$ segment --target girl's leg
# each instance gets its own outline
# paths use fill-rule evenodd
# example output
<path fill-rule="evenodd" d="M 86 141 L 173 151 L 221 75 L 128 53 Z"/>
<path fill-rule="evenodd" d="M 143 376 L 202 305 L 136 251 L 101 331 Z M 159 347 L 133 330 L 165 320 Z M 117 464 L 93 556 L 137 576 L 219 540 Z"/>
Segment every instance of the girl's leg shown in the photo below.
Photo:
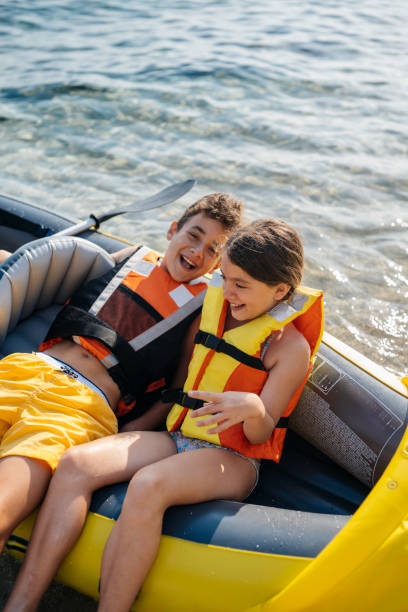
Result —
<path fill-rule="evenodd" d="M 51 470 L 47 463 L 26 457 L 13 455 L 4 457 L 0 461 L 0 552 L 2 551 L 12 531 L 40 502 L 48 485 L 51 475 Z"/>
<path fill-rule="evenodd" d="M 130 432 L 111 436 L 69 449 L 63 456 L 53 477 L 46 497 L 39 513 L 23 565 L 4 611 L 14 612 L 35 610 L 43 594 L 47 588 L 62 561 L 78 539 L 86 519 L 93 491 L 103 486 L 130 479 L 140 467 L 168 456 L 176 452 L 175 444 L 166 432 Z"/>
<path fill-rule="evenodd" d="M 201 502 L 219 498 L 242 500 L 248 495 L 255 481 L 256 476 L 254 468 L 249 462 L 233 453 L 224 450 L 212 449 L 200 449 L 175 455 L 139 470 L 132 479 L 122 508 L 122 512 L 111 533 L 104 551 L 101 572 L 101 597 L 98 611 L 103 612 L 128 612 L 156 557 L 161 535 L 163 514 L 169 506 Z"/>

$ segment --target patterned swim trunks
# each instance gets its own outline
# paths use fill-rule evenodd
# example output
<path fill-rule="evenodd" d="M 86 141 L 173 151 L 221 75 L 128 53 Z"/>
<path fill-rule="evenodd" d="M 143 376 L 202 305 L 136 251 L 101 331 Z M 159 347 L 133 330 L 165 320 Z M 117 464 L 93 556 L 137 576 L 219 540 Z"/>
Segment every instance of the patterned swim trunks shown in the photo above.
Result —
<path fill-rule="evenodd" d="M 229 451 L 250 462 L 254 468 L 256 473 L 256 481 L 252 490 L 251 493 L 256 486 L 259 480 L 260 460 L 258 459 L 247 457 L 232 449 L 214 444 L 208 441 L 195 438 L 191 438 L 184 436 L 180 430 L 172 432 L 168 432 L 176 444 L 178 454 L 179 453 L 204 448 L 212 448 Z"/>

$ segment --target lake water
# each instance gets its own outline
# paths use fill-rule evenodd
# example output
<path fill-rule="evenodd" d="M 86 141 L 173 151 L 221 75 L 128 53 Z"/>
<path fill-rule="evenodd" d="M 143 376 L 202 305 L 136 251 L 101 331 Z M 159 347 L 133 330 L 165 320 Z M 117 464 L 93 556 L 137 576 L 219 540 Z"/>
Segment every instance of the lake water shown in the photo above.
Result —
<path fill-rule="evenodd" d="M 400 0 L 384 3 L 377 0 L 215 0 L 156 0 L 152 2 L 137 0 L 13 0 L 0 2 L 0 192 L 40 205 L 79 220 L 113 207 L 126 207 L 172 183 L 194 177 L 198 181 L 193 191 L 172 206 L 135 216 L 122 216 L 104 225 L 106 231 L 164 250 L 166 228 L 185 206 L 208 192 L 227 191 L 241 198 L 247 206 L 247 217 L 278 216 L 293 224 L 304 239 L 307 261 L 305 283 L 325 289 L 327 330 L 399 375 L 408 370 L 405 343 L 408 333 L 408 156 L 408 2 Z M 65 592 L 43 602 L 41 610 L 94 609 L 95 605 Z M 1 583 L 4 598 L 14 575 Z"/>
<path fill-rule="evenodd" d="M 174 182 L 195 177 L 197 184 L 192 192 L 174 205 L 137 216 L 124 216 L 105 224 L 105 231 L 165 249 L 165 229 L 185 205 L 209 192 L 227 191 L 241 198 L 247 206 L 247 217 L 278 216 L 293 224 L 304 239 L 307 261 L 304 283 L 325 289 L 327 330 L 396 373 L 407 372 L 405 341 L 408 334 L 408 209 L 408 89 L 407 0 L 384 3 L 377 0 L 276 0 L 205 0 L 157 0 L 152 3 L 134 0 L 12 0 L 0 3 L 0 112 L 1 192 L 46 207 L 77 219 L 117 206 L 126 206 Z"/>

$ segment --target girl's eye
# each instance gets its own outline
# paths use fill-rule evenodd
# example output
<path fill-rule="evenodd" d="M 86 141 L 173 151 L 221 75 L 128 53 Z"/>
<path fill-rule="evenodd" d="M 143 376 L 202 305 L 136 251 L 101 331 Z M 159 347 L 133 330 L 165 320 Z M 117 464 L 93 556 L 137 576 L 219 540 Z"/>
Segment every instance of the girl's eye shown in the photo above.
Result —
<path fill-rule="evenodd" d="M 217 254 L 216 250 L 212 247 L 209 247 L 208 251 L 211 257 L 215 257 Z"/>
<path fill-rule="evenodd" d="M 241 285 L 238 283 L 236 283 L 236 287 L 240 289 L 245 289 L 245 286 Z"/>
<path fill-rule="evenodd" d="M 192 232 L 189 233 L 189 234 L 191 238 L 196 239 L 198 238 L 197 234 L 196 234 Z"/>

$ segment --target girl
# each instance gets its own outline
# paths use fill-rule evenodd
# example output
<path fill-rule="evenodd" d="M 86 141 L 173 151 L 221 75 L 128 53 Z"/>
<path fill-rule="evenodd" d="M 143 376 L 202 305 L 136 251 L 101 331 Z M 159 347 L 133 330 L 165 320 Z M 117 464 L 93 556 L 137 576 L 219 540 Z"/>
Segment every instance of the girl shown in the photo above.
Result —
<path fill-rule="evenodd" d="M 260 457 L 280 461 L 286 429 L 286 419 L 295 405 L 309 373 L 311 358 L 318 346 L 322 331 L 322 297 L 319 291 L 299 289 L 303 266 L 303 248 L 298 234 L 283 221 L 262 219 L 247 225 L 229 239 L 222 258 L 221 275 L 216 273 L 206 295 L 201 318 L 191 328 L 186 341 L 185 356 L 190 355 L 195 344 L 184 388 L 168 390 L 165 401 L 174 402 L 167 419 L 168 432 L 126 432 L 74 448 L 65 454 L 75 456 L 65 463 L 71 464 L 71 473 L 65 469 L 65 478 L 79 481 L 78 491 L 83 491 L 84 474 L 93 480 L 92 489 L 131 478 L 121 514 L 107 541 L 102 561 L 99 611 L 119 612 L 129 610 L 155 559 L 160 541 L 163 515 L 169 506 L 202 502 L 220 498 L 241 501 L 249 495 L 257 483 Z M 83 493 L 67 498 L 57 469 L 46 500 L 54 507 L 53 521 L 67 521 L 66 507 L 71 513 L 86 512 L 88 499 Z M 30 575 L 24 574 L 24 589 L 21 584 L 9 601 L 6 610 L 34 610 L 39 600 L 40 590 L 48 585 L 39 583 L 32 557 Z M 181 363 L 178 379 L 184 378 L 188 361 L 187 356 Z M 43 549 L 42 564 L 47 563 Z"/>

